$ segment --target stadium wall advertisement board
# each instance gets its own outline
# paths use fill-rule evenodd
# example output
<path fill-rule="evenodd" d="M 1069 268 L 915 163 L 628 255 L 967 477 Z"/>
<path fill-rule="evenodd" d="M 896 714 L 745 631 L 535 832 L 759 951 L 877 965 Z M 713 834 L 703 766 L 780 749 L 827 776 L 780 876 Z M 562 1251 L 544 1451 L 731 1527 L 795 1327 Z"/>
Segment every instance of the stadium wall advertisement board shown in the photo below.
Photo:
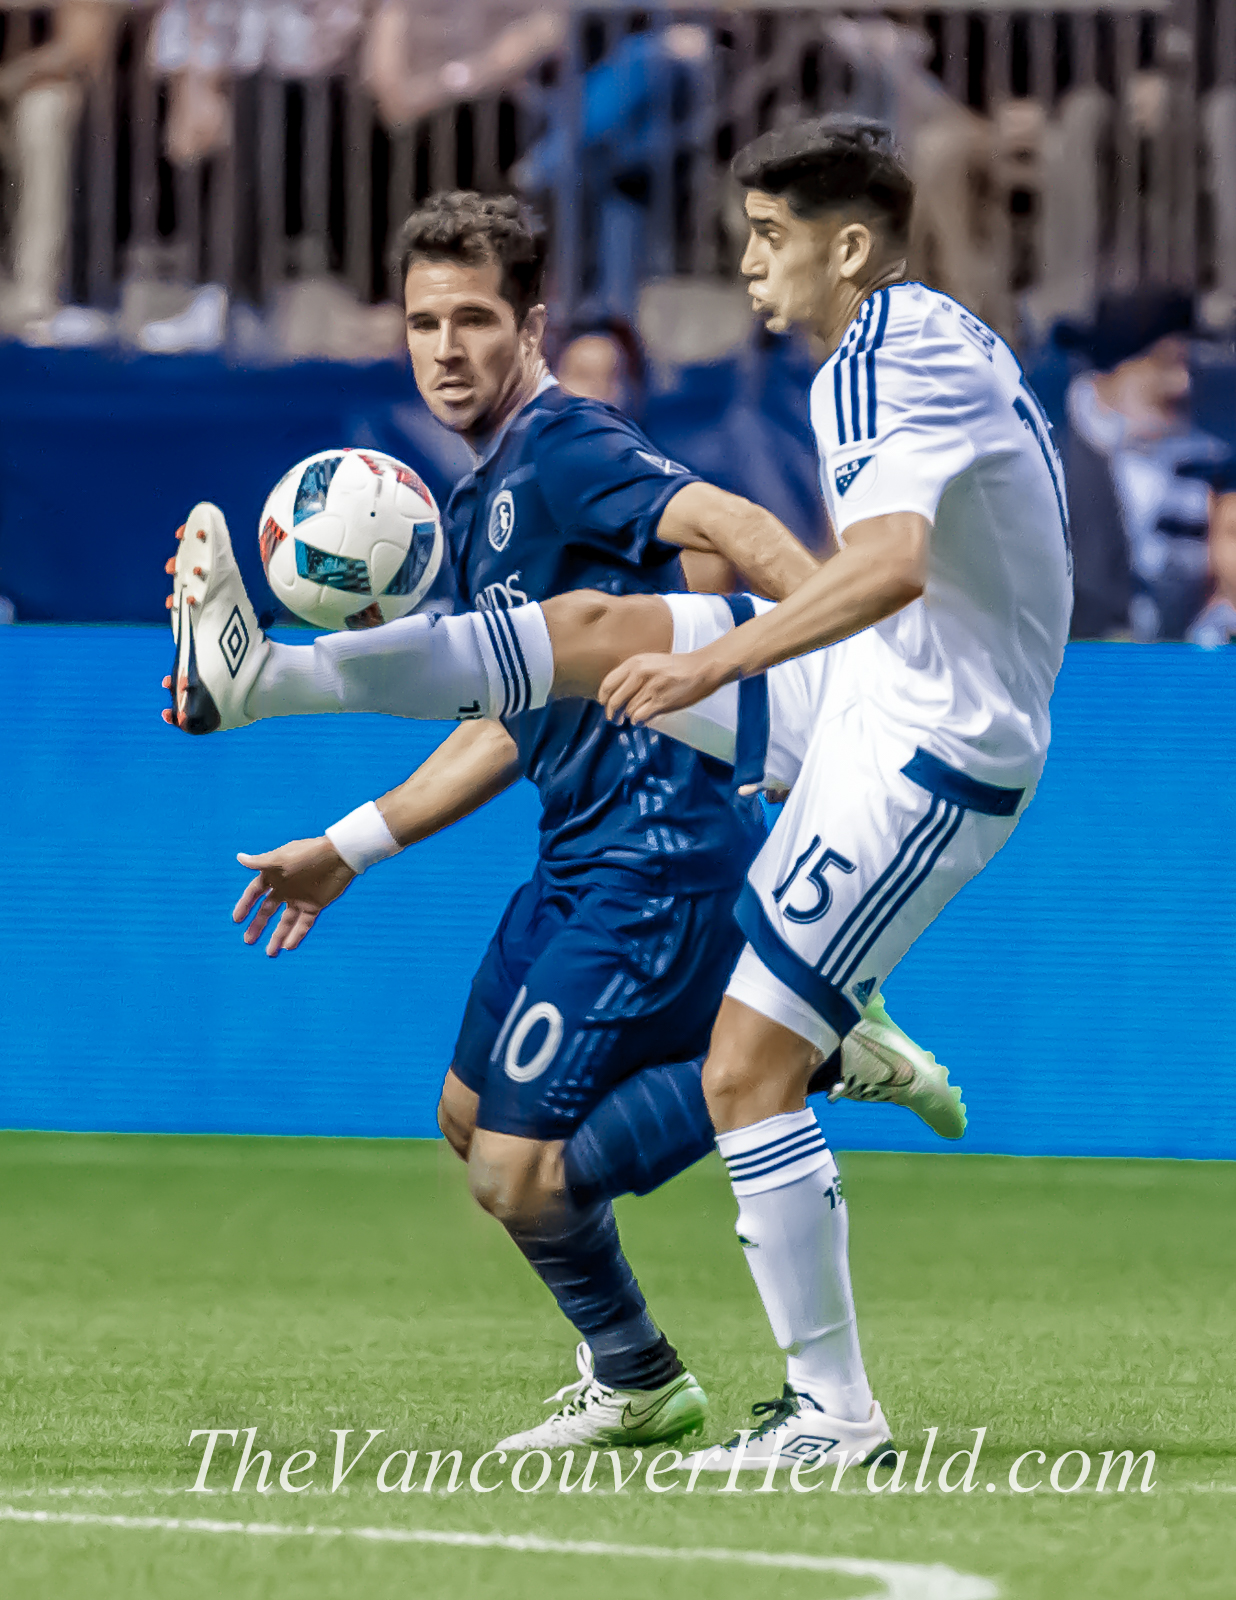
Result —
<path fill-rule="evenodd" d="M 377 718 L 291 719 L 191 742 L 160 723 L 170 646 L 164 631 L 145 627 L 19 626 L 0 631 L 0 811 L 8 844 L 7 913 L 0 925 L 0 1127 L 71 1130 L 433 1137 L 437 1093 L 474 968 L 506 900 L 534 862 L 537 804 L 524 784 L 444 835 L 371 872 L 326 914 L 303 948 L 274 962 L 244 945 L 229 913 L 247 878 L 234 856 L 308 835 L 401 780 L 441 739 L 445 728 Z M 888 982 L 886 998 L 899 1021 L 947 1063 L 965 1090 L 971 1125 L 961 1150 L 1015 1154 L 1236 1158 L 1236 1107 L 1212 1085 L 1236 1032 L 1236 854 L 1232 849 L 1232 753 L 1236 722 L 1236 654 L 1173 646 L 1073 645 L 1056 694 L 1054 748 L 1036 800 L 1007 850 L 941 917 Z M 943 1149 L 905 1112 L 846 1103 L 820 1111 L 830 1140 L 841 1149 Z"/>

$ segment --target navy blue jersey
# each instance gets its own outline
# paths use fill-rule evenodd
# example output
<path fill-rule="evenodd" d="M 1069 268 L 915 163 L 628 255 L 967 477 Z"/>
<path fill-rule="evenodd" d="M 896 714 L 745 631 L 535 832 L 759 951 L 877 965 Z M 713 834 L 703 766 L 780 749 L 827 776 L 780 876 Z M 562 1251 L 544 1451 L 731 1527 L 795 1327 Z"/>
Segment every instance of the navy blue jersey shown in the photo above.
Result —
<path fill-rule="evenodd" d="M 552 385 L 518 414 L 477 468 L 456 486 L 444 517 L 449 554 L 461 604 L 476 608 L 511 607 L 584 587 L 615 594 L 674 592 L 685 588 L 677 550 L 655 537 L 665 505 L 695 476 L 662 456 L 629 419 L 604 403 L 573 397 Z M 613 727 L 596 703 L 570 699 L 506 719 L 525 772 L 541 796 L 540 853 L 543 871 L 564 882 L 604 864 L 638 872 L 679 891 L 738 883 L 764 832 L 757 800 L 735 800 L 731 769 L 647 729 Z"/>

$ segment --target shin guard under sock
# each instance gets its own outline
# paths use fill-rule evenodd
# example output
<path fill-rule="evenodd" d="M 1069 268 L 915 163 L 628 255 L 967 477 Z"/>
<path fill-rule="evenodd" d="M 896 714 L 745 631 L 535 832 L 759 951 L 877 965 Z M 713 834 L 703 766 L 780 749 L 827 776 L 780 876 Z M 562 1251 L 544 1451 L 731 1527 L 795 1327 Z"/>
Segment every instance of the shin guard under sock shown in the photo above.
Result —
<path fill-rule="evenodd" d="M 547 626 L 539 605 L 527 605 L 508 611 L 464 613 L 458 616 L 414 615 L 371 629 L 321 635 L 311 646 L 288 646 L 271 641 L 269 653 L 247 697 L 246 710 L 253 718 L 329 712 L 372 712 L 428 720 L 460 720 L 472 717 L 503 717 L 545 705 L 552 684 L 553 659 Z"/>

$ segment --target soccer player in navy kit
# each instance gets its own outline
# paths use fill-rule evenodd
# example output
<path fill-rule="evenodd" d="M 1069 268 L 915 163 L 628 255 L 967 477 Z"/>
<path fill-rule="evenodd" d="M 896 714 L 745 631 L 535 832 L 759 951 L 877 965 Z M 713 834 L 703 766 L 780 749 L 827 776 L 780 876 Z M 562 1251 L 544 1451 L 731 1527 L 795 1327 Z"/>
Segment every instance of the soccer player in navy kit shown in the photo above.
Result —
<path fill-rule="evenodd" d="M 567 396 L 551 380 L 542 360 L 541 242 L 516 202 L 456 193 L 432 200 L 405 228 L 403 270 L 413 373 L 431 410 L 474 445 L 480 460 L 451 496 L 444 520 L 460 602 L 483 612 L 504 681 L 503 722 L 465 722 L 409 781 L 367 808 L 365 821 L 243 861 L 259 871 L 235 910 L 251 944 L 283 904 L 268 950 L 296 947 L 321 911 L 366 865 L 447 825 L 525 775 L 538 785 L 543 805 L 538 871 L 513 897 L 475 979 L 438 1112 L 443 1132 L 468 1164 L 473 1194 L 500 1220 L 581 1334 L 580 1381 L 561 1393 L 567 1404 L 545 1424 L 501 1442 L 513 1447 L 650 1442 L 678 1438 L 703 1426 L 707 1401 L 651 1319 L 619 1244 L 609 1195 L 652 1187 L 711 1147 L 698 1070 L 717 1007 L 742 942 L 731 907 L 763 835 L 756 800 L 734 797 L 735 770 L 648 730 L 612 727 L 594 702 L 564 701 L 531 713 L 507 609 L 574 589 L 657 594 L 684 588 L 680 550 L 723 556 L 773 598 L 792 592 L 816 564 L 772 515 L 701 481 L 663 456 L 612 407 Z M 268 652 L 239 719 L 331 709 L 304 658 L 314 650 L 262 642 Z M 608 1186 L 588 1181 L 589 1123 L 605 1114 L 605 1158 L 624 1171 Z M 442 714 L 467 718 L 469 706 L 450 706 Z"/>
<path fill-rule="evenodd" d="M 405 845 L 472 809 L 522 775 L 536 783 L 543 803 L 538 870 L 513 898 L 475 977 L 439 1107 L 442 1130 L 468 1163 L 473 1193 L 504 1225 L 587 1343 L 582 1376 L 547 1442 L 636 1443 L 680 1437 L 705 1421 L 705 1397 L 652 1320 L 621 1249 L 609 1200 L 562 1204 L 551 1220 L 540 1202 L 546 1164 L 609 1091 L 641 1069 L 700 1058 L 741 939 L 730 909 L 764 832 L 757 799 L 734 797 L 732 770 L 656 733 L 612 728 L 597 704 L 571 700 L 530 714 L 521 710 L 515 660 L 505 723 L 466 722 L 382 808 L 395 839 Z M 435 198 L 405 226 L 402 263 L 414 374 L 430 409 L 471 443 L 480 458 L 444 508 L 444 527 L 460 605 L 484 609 L 504 650 L 503 610 L 575 588 L 661 593 L 685 588 L 680 548 L 709 552 L 742 550 L 747 581 L 781 594 L 803 581 L 816 564 L 775 518 L 667 461 L 627 418 L 602 403 L 569 396 L 552 381 L 541 355 L 543 242 L 516 201 L 450 193 Z M 252 942 L 279 901 L 288 901 L 286 948 L 297 944 L 313 917 L 284 873 L 246 934 Z M 311 878 L 323 868 L 341 890 L 353 876 L 323 839 L 296 868 Z M 237 912 L 245 916 L 298 845 L 251 861 L 262 870 Z M 698 1119 L 698 1061 L 687 1087 Z"/>

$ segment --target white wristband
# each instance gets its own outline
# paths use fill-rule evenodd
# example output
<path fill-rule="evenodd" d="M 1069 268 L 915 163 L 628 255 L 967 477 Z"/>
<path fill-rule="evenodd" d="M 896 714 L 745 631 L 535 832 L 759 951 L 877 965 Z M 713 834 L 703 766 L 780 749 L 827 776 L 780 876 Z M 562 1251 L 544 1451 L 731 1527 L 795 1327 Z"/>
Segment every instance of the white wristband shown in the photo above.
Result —
<path fill-rule="evenodd" d="M 402 848 L 395 840 L 375 802 L 370 801 L 354 810 L 326 829 L 325 834 L 345 863 L 358 875 L 363 874 L 367 868 L 400 852 Z"/>

